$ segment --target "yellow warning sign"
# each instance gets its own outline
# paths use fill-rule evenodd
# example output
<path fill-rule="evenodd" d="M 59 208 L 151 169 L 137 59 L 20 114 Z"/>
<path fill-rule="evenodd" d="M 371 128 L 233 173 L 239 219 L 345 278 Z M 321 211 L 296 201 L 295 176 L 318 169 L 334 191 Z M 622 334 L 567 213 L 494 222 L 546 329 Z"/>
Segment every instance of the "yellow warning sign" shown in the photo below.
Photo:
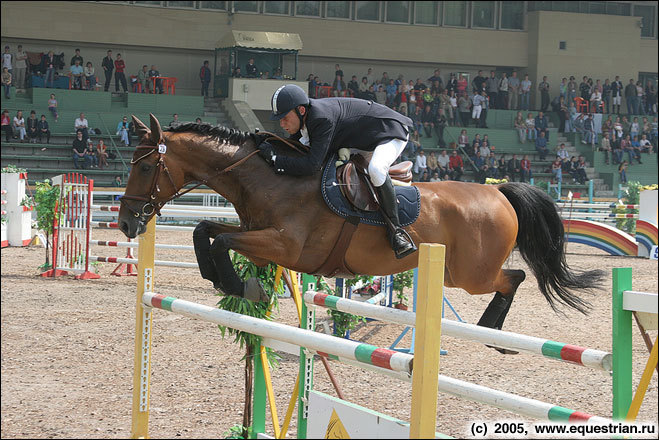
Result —
<path fill-rule="evenodd" d="M 350 437 L 346 430 L 337 413 L 335 409 L 333 409 L 332 412 L 325 435 L 324 439 L 350 439 Z"/>

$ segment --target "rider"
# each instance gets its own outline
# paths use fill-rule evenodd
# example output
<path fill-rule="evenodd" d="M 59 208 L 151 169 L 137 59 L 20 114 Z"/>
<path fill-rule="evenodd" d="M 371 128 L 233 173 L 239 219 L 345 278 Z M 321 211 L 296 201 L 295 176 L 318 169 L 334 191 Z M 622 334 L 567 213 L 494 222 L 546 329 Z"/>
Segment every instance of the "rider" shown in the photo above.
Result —
<path fill-rule="evenodd" d="M 292 138 L 310 147 L 309 153 L 302 157 L 291 157 L 277 154 L 271 144 L 263 141 L 259 146 L 259 155 L 274 168 L 276 173 L 299 176 L 310 176 L 320 171 L 326 159 L 341 148 L 351 148 L 367 156 L 372 154 L 368 168 L 370 179 L 377 192 L 378 200 L 383 213 L 392 222 L 388 223 L 388 233 L 396 258 L 402 258 L 416 251 L 417 247 L 400 225 L 394 188 L 388 173 L 389 168 L 404 150 L 409 137 L 409 127 L 413 125 L 410 119 L 387 107 L 370 101 L 352 98 L 337 98 L 309 99 L 303 88 L 289 83 L 276 90 L 271 101 L 272 111 L 271 120 L 279 120 L 280 126 L 290 134 Z"/>

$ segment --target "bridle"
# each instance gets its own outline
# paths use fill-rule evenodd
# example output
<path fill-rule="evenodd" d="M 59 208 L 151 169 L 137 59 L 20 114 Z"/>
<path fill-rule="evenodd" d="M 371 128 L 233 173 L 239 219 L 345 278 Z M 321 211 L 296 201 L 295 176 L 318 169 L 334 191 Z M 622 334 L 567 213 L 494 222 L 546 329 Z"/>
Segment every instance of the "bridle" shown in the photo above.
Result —
<path fill-rule="evenodd" d="M 163 206 L 170 201 L 183 195 L 195 189 L 200 186 L 208 183 L 208 181 L 232 170 L 253 156 L 258 153 L 258 149 L 250 153 L 236 162 L 207 179 L 203 179 L 198 183 L 182 192 L 177 187 L 166 164 L 164 155 L 167 148 L 162 139 L 157 146 L 145 145 L 138 145 L 135 149 L 150 149 L 150 151 L 136 159 L 131 160 L 130 164 L 135 165 L 152 154 L 157 153 L 158 157 L 156 164 L 156 171 L 149 191 L 148 196 L 124 195 L 120 197 L 120 203 L 122 203 L 132 212 L 135 217 L 144 221 L 155 213 L 160 216 L 160 212 Z M 161 191 L 158 183 L 162 170 L 166 174 L 175 192 L 172 196 L 163 201 L 156 202 L 157 194 Z M 134 209 L 126 202 L 129 200 L 144 202 L 140 212 Z M 183 188 L 191 182 L 185 182 L 182 187 Z"/>

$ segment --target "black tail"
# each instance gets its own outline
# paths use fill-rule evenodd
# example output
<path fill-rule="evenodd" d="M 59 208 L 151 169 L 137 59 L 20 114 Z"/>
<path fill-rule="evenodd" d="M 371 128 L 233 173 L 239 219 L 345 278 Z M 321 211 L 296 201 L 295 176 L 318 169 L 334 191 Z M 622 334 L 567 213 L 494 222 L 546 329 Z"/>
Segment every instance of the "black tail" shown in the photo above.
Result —
<path fill-rule="evenodd" d="M 537 279 L 539 288 L 553 309 L 557 311 L 555 301 L 562 303 L 574 308 L 585 314 L 590 309 L 590 304 L 569 291 L 575 289 L 590 289 L 598 286 L 604 274 L 602 270 L 592 270 L 576 274 L 570 270 L 565 259 L 564 244 L 565 240 L 563 224 L 552 199 L 536 186 L 520 183 L 505 183 L 498 187 L 516 211 L 519 227 L 517 238 L 517 246 L 524 260 L 530 267 Z"/>

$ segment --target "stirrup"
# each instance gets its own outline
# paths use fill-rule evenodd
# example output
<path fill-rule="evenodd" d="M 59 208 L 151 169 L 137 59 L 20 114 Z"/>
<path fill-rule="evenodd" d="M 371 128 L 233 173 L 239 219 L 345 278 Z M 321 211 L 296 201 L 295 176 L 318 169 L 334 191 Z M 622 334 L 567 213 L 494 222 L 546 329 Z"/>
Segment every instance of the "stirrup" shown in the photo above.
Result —
<path fill-rule="evenodd" d="M 397 259 L 401 259 L 417 251 L 418 249 L 409 235 L 403 228 L 397 228 L 394 232 L 391 237 L 391 245 Z M 406 242 L 404 247 L 396 247 L 395 245 L 396 235 L 401 234 Z"/>

